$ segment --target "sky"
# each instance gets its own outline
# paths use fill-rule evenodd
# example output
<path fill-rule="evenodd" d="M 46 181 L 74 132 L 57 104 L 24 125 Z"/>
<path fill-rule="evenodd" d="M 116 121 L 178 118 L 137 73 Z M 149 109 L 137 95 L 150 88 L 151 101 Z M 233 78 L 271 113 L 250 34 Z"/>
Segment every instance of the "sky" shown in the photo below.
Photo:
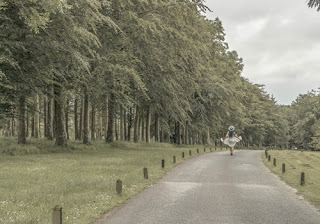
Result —
<path fill-rule="evenodd" d="M 299 94 L 304 94 L 313 89 L 317 91 L 320 86 L 320 12 L 316 12 L 316 8 L 309 8 L 307 5 L 307 0 L 270 0 L 266 1 L 248 0 L 206 0 L 206 5 L 212 10 L 205 15 L 212 20 L 218 17 L 222 22 L 226 35 L 226 42 L 228 43 L 230 50 L 236 50 L 241 58 L 243 58 L 244 68 L 242 75 L 247 78 L 254 84 L 264 84 L 267 92 L 275 97 L 278 104 L 284 104 L 289 105 L 297 98 Z"/>

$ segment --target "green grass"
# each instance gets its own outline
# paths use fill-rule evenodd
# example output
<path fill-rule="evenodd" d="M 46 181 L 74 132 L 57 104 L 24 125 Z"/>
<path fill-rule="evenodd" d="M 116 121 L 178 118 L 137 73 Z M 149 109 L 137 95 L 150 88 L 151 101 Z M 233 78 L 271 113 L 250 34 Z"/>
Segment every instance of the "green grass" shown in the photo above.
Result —
<path fill-rule="evenodd" d="M 320 153 L 316 152 L 304 151 L 304 152 L 288 150 L 279 151 L 276 150 L 267 152 L 271 155 L 271 159 L 270 163 L 263 153 L 263 161 L 268 168 L 274 173 L 280 177 L 280 179 L 287 183 L 289 185 L 297 189 L 299 194 L 303 195 L 304 198 L 316 206 L 320 207 Z M 305 186 L 300 186 L 301 172 L 305 172 Z M 285 163 L 286 171 L 283 175 L 282 173 L 282 163 Z M 273 165 L 274 158 L 276 158 L 276 166 Z"/>
<path fill-rule="evenodd" d="M 192 156 L 197 155 L 196 150 L 197 146 L 174 146 L 170 144 L 150 143 L 152 144 L 139 143 L 117 142 L 111 145 L 106 144 L 102 141 L 97 141 L 90 145 L 84 145 L 79 142 L 70 142 L 68 148 L 53 147 L 53 142 L 42 140 L 33 140 L 26 146 L 17 145 L 14 139 L 0 138 L 0 223 L 20 223 L 51 223 L 53 206 L 58 205 L 63 206 L 63 223 L 89 223 L 99 218 L 102 214 L 116 206 L 120 205 L 133 196 L 154 183 L 177 164 L 173 164 L 173 156 L 177 156 L 177 163 L 182 162 L 181 153 L 185 151 L 185 159 L 189 158 L 189 149 L 192 149 Z M 123 195 L 118 197 L 115 188 L 117 178 L 123 180 Z M 149 179 L 145 180 L 142 175 L 144 166 L 148 168 Z M 161 159 L 165 159 L 165 169 L 161 168 Z M 203 146 L 199 146 L 200 155 L 204 153 Z"/>

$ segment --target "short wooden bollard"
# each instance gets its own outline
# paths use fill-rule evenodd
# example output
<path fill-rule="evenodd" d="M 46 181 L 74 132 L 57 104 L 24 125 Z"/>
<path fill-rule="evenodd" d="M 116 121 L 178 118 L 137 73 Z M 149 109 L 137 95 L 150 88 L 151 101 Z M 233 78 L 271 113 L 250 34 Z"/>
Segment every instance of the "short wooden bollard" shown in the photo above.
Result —
<path fill-rule="evenodd" d="M 199 153 L 199 149 L 197 147 L 197 153 Z"/>
<path fill-rule="evenodd" d="M 273 163 L 274 166 L 276 166 L 276 158 L 274 158 Z"/>
<path fill-rule="evenodd" d="M 301 185 L 305 185 L 305 174 L 303 171 L 301 174 Z"/>
<path fill-rule="evenodd" d="M 268 158 L 268 153 L 266 149 L 265 152 L 266 158 Z"/>
<path fill-rule="evenodd" d="M 173 163 L 176 163 L 176 156 L 173 156 Z"/>
<path fill-rule="evenodd" d="M 165 161 L 166 160 L 162 159 L 162 168 L 166 167 L 165 166 Z"/>
<path fill-rule="evenodd" d="M 56 205 L 53 209 L 53 216 L 52 223 L 55 224 L 62 224 L 62 207 L 61 207 L 58 205 Z"/>
<path fill-rule="evenodd" d="M 206 152 L 206 149 L 204 147 L 204 152 Z"/>
<path fill-rule="evenodd" d="M 282 166 L 282 173 L 285 173 L 285 163 L 283 163 Z"/>
<path fill-rule="evenodd" d="M 145 168 L 143 170 L 144 175 L 144 179 L 148 179 L 148 170 L 149 169 Z"/>
<path fill-rule="evenodd" d="M 189 156 L 191 156 L 191 150 L 189 150 Z"/>
<path fill-rule="evenodd" d="M 271 160 L 271 156 L 269 154 L 268 159 L 269 162 Z"/>
<path fill-rule="evenodd" d="M 116 182 L 116 190 L 118 195 L 122 195 L 122 182 L 119 178 Z"/>
<path fill-rule="evenodd" d="M 212 152 L 212 148 L 210 148 L 210 152 Z"/>
<path fill-rule="evenodd" d="M 184 152 L 182 152 L 182 158 L 184 158 Z"/>

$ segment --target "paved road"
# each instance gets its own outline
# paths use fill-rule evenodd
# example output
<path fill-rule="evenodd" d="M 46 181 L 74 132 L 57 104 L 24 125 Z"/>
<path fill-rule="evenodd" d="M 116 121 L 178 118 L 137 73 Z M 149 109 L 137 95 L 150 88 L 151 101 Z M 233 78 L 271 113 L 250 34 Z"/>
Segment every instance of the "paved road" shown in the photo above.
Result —
<path fill-rule="evenodd" d="M 266 223 L 307 224 L 320 224 L 320 212 L 298 196 L 293 189 L 286 185 L 264 167 L 260 158 L 262 151 L 236 151 L 234 156 L 230 156 L 227 152 L 209 153 L 186 161 L 173 170 L 154 186 L 147 189 L 129 201 L 125 205 L 110 212 L 98 224 L 113 224 L 215 224 L 238 224 L 245 223 L 262 224 Z"/>

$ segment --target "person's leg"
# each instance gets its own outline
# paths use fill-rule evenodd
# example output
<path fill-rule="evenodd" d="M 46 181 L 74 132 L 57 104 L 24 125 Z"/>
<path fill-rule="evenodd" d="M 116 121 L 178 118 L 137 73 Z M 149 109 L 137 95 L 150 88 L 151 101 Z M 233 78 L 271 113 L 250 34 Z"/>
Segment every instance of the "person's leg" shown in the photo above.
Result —
<path fill-rule="evenodd" d="M 233 154 L 232 147 L 230 147 L 230 155 L 232 155 Z"/>
<path fill-rule="evenodd" d="M 231 155 L 233 155 L 234 149 L 234 147 L 232 147 L 231 150 Z"/>

